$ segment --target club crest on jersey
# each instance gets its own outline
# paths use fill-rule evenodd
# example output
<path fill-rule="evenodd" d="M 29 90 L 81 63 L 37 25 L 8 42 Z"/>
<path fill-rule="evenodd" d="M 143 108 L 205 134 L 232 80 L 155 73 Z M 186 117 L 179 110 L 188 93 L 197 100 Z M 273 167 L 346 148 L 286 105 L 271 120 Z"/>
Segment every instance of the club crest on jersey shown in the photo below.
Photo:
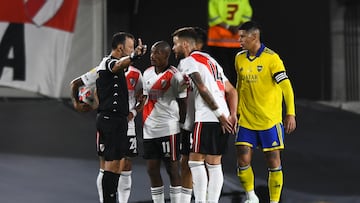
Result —
<path fill-rule="evenodd" d="M 262 71 L 263 67 L 261 66 L 257 66 L 257 71 L 260 72 Z"/>
<path fill-rule="evenodd" d="M 129 81 L 131 86 L 134 87 L 136 83 L 136 80 L 134 78 L 130 78 Z"/>
<path fill-rule="evenodd" d="M 167 85 L 168 81 L 164 79 L 162 79 L 161 82 L 161 88 L 165 88 Z"/>

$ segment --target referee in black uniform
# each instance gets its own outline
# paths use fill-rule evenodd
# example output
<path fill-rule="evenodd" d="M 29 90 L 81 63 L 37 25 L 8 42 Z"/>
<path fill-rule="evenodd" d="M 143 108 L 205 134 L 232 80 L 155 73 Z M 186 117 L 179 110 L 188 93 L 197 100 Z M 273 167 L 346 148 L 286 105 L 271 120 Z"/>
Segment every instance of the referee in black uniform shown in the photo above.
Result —
<path fill-rule="evenodd" d="M 128 92 L 124 70 L 135 60 L 146 53 L 146 45 L 143 45 L 141 39 L 138 39 L 138 44 L 135 50 L 135 39 L 132 34 L 124 32 L 120 32 L 113 35 L 112 42 L 112 50 L 110 55 L 103 58 L 97 69 L 98 77 L 96 81 L 96 85 L 99 102 L 98 113 L 96 121 L 98 145 L 98 151 L 103 152 L 105 162 L 103 179 L 102 182 L 104 203 L 116 203 L 116 195 L 119 177 L 124 166 L 125 156 L 128 149 L 127 135 L 128 123 L 127 117 L 129 113 Z"/>

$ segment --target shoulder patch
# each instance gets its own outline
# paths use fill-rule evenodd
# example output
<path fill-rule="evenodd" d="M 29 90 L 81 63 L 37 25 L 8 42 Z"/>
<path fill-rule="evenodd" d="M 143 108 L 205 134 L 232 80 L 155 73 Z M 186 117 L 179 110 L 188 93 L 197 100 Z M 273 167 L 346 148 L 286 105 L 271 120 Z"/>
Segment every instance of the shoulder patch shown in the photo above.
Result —
<path fill-rule="evenodd" d="M 276 53 L 272 50 L 266 47 L 265 48 L 263 52 L 266 53 L 271 54 L 271 55 Z"/>
<path fill-rule="evenodd" d="M 240 55 L 248 53 L 247 52 L 247 50 L 243 50 L 239 51 L 236 55 Z"/>

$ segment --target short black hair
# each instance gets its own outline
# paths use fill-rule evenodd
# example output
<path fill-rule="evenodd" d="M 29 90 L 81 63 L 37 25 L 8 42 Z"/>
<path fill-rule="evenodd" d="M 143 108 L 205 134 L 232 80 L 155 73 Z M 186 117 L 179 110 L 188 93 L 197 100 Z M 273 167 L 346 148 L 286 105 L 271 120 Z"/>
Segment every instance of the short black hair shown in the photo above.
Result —
<path fill-rule="evenodd" d="M 196 40 L 198 42 L 202 42 L 200 43 L 206 44 L 207 40 L 207 33 L 203 28 L 197 27 L 193 27 L 194 31 L 196 32 L 198 36 Z"/>
<path fill-rule="evenodd" d="M 246 32 L 250 31 L 259 30 L 261 33 L 261 28 L 259 24 L 253 21 L 249 21 L 244 23 L 239 27 L 239 30 L 245 30 Z"/>
<path fill-rule="evenodd" d="M 193 39 L 195 41 L 197 41 L 198 37 L 198 35 L 194 28 L 192 27 L 183 27 L 181 28 L 180 28 L 174 31 L 171 36 L 174 37 L 176 36 L 180 38 L 184 38 Z"/>
<path fill-rule="evenodd" d="M 118 32 L 114 34 L 112 38 L 112 42 L 111 45 L 112 49 L 116 49 L 119 44 L 125 44 L 125 42 L 126 38 L 130 38 L 134 40 L 135 40 L 135 38 L 132 34 L 125 32 Z"/>
<path fill-rule="evenodd" d="M 171 48 L 168 42 L 164 41 L 158 41 L 156 42 L 152 45 L 162 52 L 167 53 L 165 54 L 170 55 L 171 51 Z"/>

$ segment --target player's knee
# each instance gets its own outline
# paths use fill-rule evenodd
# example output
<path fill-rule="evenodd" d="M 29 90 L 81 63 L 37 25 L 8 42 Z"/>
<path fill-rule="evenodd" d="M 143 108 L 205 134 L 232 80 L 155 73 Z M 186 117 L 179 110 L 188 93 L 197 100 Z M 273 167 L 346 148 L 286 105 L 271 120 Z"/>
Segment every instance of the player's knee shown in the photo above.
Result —
<path fill-rule="evenodd" d="M 151 177 L 155 177 L 160 176 L 160 168 L 152 167 L 148 167 L 147 170 L 148 175 Z"/>
<path fill-rule="evenodd" d="M 166 167 L 166 170 L 169 176 L 169 177 L 174 179 L 179 177 L 180 176 L 179 174 L 178 165 L 170 165 Z"/>
<path fill-rule="evenodd" d="M 275 151 L 271 151 L 273 152 L 266 152 L 266 156 L 265 156 L 268 167 L 269 168 L 277 168 L 281 166 L 281 161 L 279 153 Z"/>
<path fill-rule="evenodd" d="M 130 158 L 126 158 L 124 164 L 123 171 L 131 171 L 132 169 L 132 163 Z"/>

